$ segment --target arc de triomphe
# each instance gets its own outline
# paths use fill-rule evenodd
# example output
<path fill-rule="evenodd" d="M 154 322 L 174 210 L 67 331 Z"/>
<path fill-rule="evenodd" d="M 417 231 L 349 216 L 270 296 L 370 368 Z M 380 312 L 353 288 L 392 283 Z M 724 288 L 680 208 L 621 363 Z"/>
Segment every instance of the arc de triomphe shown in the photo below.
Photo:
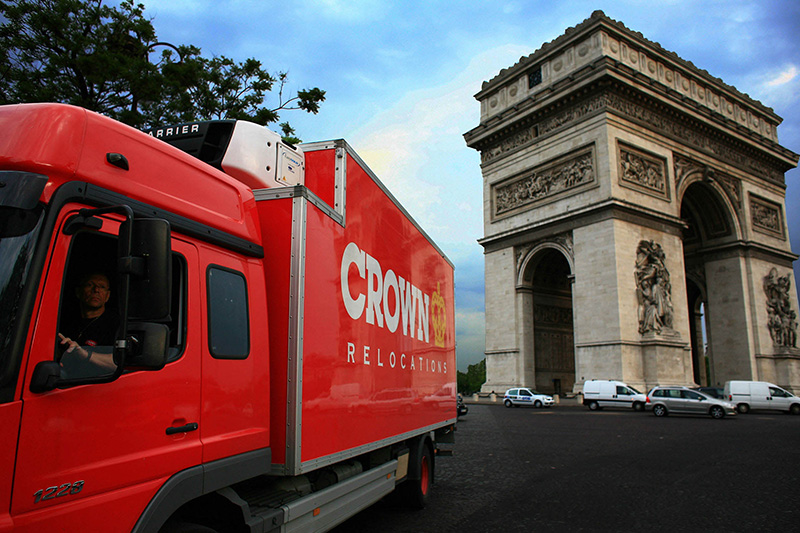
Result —
<path fill-rule="evenodd" d="M 486 393 L 524 384 L 551 393 L 580 391 L 586 379 L 620 379 L 641 390 L 659 384 L 722 385 L 727 379 L 765 379 L 800 393 L 800 351 L 796 340 L 798 304 L 785 212 L 785 172 L 797 165 L 798 155 L 778 144 L 777 127 L 781 120 L 772 110 L 598 11 L 590 18 L 483 84 L 477 96 L 481 106 L 480 125 L 465 134 L 467 144 L 480 152 L 484 186 L 484 238 L 486 293 Z"/>

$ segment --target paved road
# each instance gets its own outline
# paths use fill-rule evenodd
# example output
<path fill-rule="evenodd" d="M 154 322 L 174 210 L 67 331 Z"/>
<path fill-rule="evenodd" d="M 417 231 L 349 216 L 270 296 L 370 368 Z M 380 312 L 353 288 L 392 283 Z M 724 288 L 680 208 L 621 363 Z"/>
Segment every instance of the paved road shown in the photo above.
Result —
<path fill-rule="evenodd" d="M 469 414 L 459 421 L 455 456 L 436 459 L 437 478 L 427 509 L 412 512 L 382 501 L 334 529 L 335 533 L 484 532 L 501 533 L 621 531 L 641 533 L 691 531 L 738 532 L 763 531 L 797 531 L 800 526 L 800 418 L 781 414 L 750 414 L 713 421 L 710 417 L 668 417 L 660 420 L 649 414 L 607 410 L 592 412 L 580 407 L 529 408 L 507 409 L 501 406 L 471 405 Z"/>

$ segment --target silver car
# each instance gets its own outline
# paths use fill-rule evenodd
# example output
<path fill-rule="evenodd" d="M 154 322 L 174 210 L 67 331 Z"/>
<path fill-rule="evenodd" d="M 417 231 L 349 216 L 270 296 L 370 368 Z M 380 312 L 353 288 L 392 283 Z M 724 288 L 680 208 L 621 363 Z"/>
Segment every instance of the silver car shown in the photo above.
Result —
<path fill-rule="evenodd" d="M 672 413 L 693 414 L 707 414 L 716 419 L 723 419 L 726 415 L 735 416 L 737 412 L 733 404 L 723 400 L 714 398 L 704 393 L 681 386 L 660 386 L 652 389 L 647 395 L 645 409 L 652 412 L 656 417 L 662 417 Z"/>

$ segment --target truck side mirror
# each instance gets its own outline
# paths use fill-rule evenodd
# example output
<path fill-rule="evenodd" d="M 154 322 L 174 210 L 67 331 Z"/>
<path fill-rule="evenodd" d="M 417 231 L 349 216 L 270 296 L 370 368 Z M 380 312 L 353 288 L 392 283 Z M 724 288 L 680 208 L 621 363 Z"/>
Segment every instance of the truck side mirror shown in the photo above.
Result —
<path fill-rule="evenodd" d="M 167 361 L 169 349 L 169 329 L 167 325 L 149 322 L 130 322 L 127 328 L 127 335 L 131 349 L 125 359 L 125 369 L 158 370 L 163 368 Z"/>
<path fill-rule="evenodd" d="M 35 393 L 42 393 L 55 389 L 61 377 L 61 367 L 56 361 L 41 361 L 35 367 L 30 386 L 30 390 Z"/>
<path fill-rule="evenodd" d="M 130 288 L 128 304 L 128 316 L 130 320 L 164 322 L 170 319 L 172 268 L 169 222 L 162 219 L 133 219 L 132 226 L 131 250 L 129 256 L 120 255 L 120 271 L 130 273 Z M 120 230 L 121 237 L 128 228 Z"/>

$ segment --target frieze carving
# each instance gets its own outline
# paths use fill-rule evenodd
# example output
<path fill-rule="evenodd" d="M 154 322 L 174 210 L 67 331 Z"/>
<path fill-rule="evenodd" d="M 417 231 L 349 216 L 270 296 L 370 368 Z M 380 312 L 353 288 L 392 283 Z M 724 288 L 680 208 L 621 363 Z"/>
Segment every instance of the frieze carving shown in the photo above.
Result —
<path fill-rule="evenodd" d="M 781 171 L 752 158 L 707 134 L 698 131 L 678 120 L 669 117 L 641 104 L 633 102 L 614 93 L 608 92 L 593 96 L 544 119 L 537 123 L 532 124 L 480 150 L 482 163 L 488 163 L 508 152 L 530 143 L 536 138 L 573 125 L 583 119 L 598 112 L 612 110 L 629 119 L 636 120 L 644 123 L 661 133 L 678 139 L 687 145 L 713 156 L 725 162 L 734 164 L 757 176 L 779 184 L 784 184 L 784 176 Z"/>
<path fill-rule="evenodd" d="M 663 329 L 672 330 L 673 320 L 673 307 L 671 297 L 671 285 L 669 272 L 665 265 L 666 258 L 661 246 L 653 241 L 641 240 L 637 248 L 637 255 L 635 272 L 636 290 L 638 302 L 639 333 L 644 335 L 650 333 L 661 334 Z"/>
<path fill-rule="evenodd" d="M 595 181 L 593 149 L 590 147 L 576 155 L 572 155 L 528 172 L 510 182 L 503 183 L 493 186 L 494 216 L 500 216 L 535 203 L 541 200 Z"/>
<path fill-rule="evenodd" d="M 763 281 L 763 286 L 767 299 L 768 323 L 769 331 L 774 345 L 792 348 L 796 348 L 797 340 L 797 316 L 795 311 L 791 309 L 790 297 L 791 281 L 791 274 L 780 277 L 776 268 L 773 267 Z"/>
<path fill-rule="evenodd" d="M 666 161 L 620 143 L 618 149 L 620 170 L 620 179 L 623 185 L 631 186 L 636 189 L 642 189 L 647 192 L 668 200 L 669 192 L 667 185 Z"/>
<path fill-rule="evenodd" d="M 783 238 L 783 220 L 780 208 L 776 205 L 751 195 L 750 198 L 750 211 L 753 228 L 777 237 Z"/>
<path fill-rule="evenodd" d="M 732 148 L 708 135 L 695 130 L 678 121 L 656 112 L 652 109 L 626 99 L 616 94 L 605 94 L 608 98 L 608 107 L 623 114 L 627 118 L 642 121 L 656 130 L 679 139 L 687 145 L 716 157 L 721 160 L 734 164 L 768 180 L 781 184 L 785 181 L 783 174 L 775 169 L 756 160 Z"/>

